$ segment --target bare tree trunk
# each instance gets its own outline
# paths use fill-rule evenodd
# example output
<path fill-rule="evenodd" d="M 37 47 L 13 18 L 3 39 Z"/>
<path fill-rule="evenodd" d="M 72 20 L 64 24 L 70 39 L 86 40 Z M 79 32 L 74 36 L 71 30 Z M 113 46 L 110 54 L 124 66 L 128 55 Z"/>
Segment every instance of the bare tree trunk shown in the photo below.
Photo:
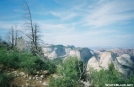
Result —
<path fill-rule="evenodd" d="M 15 46 L 17 46 L 17 41 L 18 33 L 17 26 L 15 26 Z"/>
<path fill-rule="evenodd" d="M 32 15 L 29 7 L 26 1 L 24 0 L 23 0 L 25 4 L 27 13 L 27 16 L 26 14 L 24 18 L 29 22 L 27 23 L 26 24 L 31 27 L 29 29 L 31 33 L 30 36 L 29 35 L 31 42 L 30 40 L 31 46 L 31 52 L 33 55 L 37 55 L 42 54 L 38 52 L 39 48 L 38 50 L 39 46 L 37 45 L 39 44 L 38 40 L 39 42 L 38 28 L 37 24 L 33 24 Z"/>
<path fill-rule="evenodd" d="M 12 28 L 11 33 L 12 40 L 11 43 L 11 48 L 14 48 L 14 28 L 12 26 L 11 30 Z"/>
<path fill-rule="evenodd" d="M 24 18 L 26 19 L 30 22 L 30 26 L 32 33 L 32 44 L 34 44 L 34 31 L 32 18 L 31 12 L 29 7 L 26 1 L 24 0 L 23 0 L 26 6 L 27 10 L 29 16 Z"/>
<path fill-rule="evenodd" d="M 25 4 L 27 13 L 28 14 L 24 17 L 27 21 L 28 19 L 29 24 L 28 22 L 28 27 L 30 24 L 31 37 L 30 35 L 31 39 L 29 40 L 31 40 L 30 44 L 31 42 L 31 51 L 33 54 L 34 56 L 35 54 L 35 36 L 33 24 L 31 12 L 29 7 L 26 1 L 24 0 L 23 0 Z"/>
<path fill-rule="evenodd" d="M 17 35 L 18 37 L 17 27 L 14 28 L 12 25 L 11 29 L 7 35 L 7 43 L 10 44 L 11 49 L 13 49 L 17 44 Z"/>

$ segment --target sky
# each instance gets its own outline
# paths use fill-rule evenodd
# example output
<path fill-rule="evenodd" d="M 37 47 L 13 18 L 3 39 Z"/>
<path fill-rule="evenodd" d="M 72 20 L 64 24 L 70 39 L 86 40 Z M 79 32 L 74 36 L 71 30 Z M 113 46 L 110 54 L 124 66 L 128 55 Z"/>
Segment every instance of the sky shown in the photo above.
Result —
<path fill-rule="evenodd" d="M 30 8 L 32 16 L 33 21 L 38 24 L 40 31 L 41 37 L 44 42 L 50 44 L 62 44 L 66 46 L 67 45 L 73 45 L 77 47 L 121 47 L 134 48 L 134 0 L 26 0 Z M 17 26 L 18 29 L 22 30 L 26 30 L 24 26 L 26 20 L 24 18 L 25 13 L 26 15 L 26 11 L 23 0 L 0 0 L 0 36 L 4 38 L 7 34 L 7 33 L 11 28 L 11 26 Z"/>

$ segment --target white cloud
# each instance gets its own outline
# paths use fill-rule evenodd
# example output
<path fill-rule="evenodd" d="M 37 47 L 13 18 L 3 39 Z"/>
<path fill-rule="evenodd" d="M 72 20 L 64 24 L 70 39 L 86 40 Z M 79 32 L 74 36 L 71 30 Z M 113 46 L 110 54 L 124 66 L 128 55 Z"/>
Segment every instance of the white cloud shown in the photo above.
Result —
<path fill-rule="evenodd" d="M 25 23 L 22 21 L 7 21 L 9 22 L 5 21 L 0 21 L 0 26 L 1 24 L 0 29 L 9 29 L 13 26 L 18 26 L 19 29 L 22 29 L 22 25 Z"/>
<path fill-rule="evenodd" d="M 39 20 L 35 20 L 36 23 L 38 23 L 40 28 L 43 40 L 48 43 L 57 44 L 70 45 L 81 46 L 85 47 L 92 46 L 123 46 L 130 45 L 134 44 L 134 41 L 131 39 L 134 38 L 134 35 L 129 34 L 128 32 L 124 33 L 122 33 L 126 31 L 118 30 L 118 28 L 114 27 L 114 24 L 119 24 L 128 23 L 129 25 L 129 20 L 133 20 L 134 18 L 134 1 L 132 0 L 123 0 L 125 1 L 119 0 L 92 0 L 71 0 L 67 1 L 59 0 L 55 0 L 56 3 L 61 4 L 63 8 L 55 9 L 50 9 L 51 11 L 44 12 L 43 10 L 32 12 L 33 14 L 42 15 L 45 17 L 45 14 L 52 14 L 46 17 L 51 17 L 43 21 Z M 1 21 L 0 24 L 0 28 L 7 29 L 11 27 L 13 25 L 17 23 L 17 25 L 21 27 L 24 22 L 20 21 L 5 22 Z M 15 11 L 19 12 L 25 12 L 20 10 L 15 10 Z M 55 19 L 56 16 L 59 19 Z M 109 25 L 113 25 L 110 28 Z M 121 30 L 121 28 L 123 26 L 119 26 Z M 54 15 L 54 20 L 53 18 Z"/>
<path fill-rule="evenodd" d="M 54 11 L 56 12 L 52 11 L 50 13 L 55 16 L 60 18 L 60 19 L 64 21 L 65 20 L 69 20 L 76 16 L 77 14 L 71 11 L 61 11 L 63 12 L 59 11 Z"/>
<path fill-rule="evenodd" d="M 106 2 L 106 3 L 94 5 L 95 8 L 92 8 L 91 11 L 93 13 L 86 14 L 88 15 L 84 18 L 83 22 L 86 23 L 84 24 L 90 26 L 99 27 L 106 26 L 110 24 L 114 24 L 119 22 L 126 21 L 134 19 L 134 1 L 130 0 L 122 1 L 120 0 L 116 1 L 118 0 L 114 0 L 110 2 L 103 1 L 105 2 Z"/>

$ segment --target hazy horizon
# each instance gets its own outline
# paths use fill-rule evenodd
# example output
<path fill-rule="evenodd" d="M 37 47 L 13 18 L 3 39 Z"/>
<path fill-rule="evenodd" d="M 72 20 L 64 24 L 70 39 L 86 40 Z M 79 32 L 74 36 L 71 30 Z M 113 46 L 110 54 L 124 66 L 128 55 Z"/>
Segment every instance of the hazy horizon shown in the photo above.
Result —
<path fill-rule="evenodd" d="M 30 8 L 32 15 L 33 21 L 39 25 L 39 28 L 41 32 L 40 34 L 44 36 L 42 38 L 46 43 L 51 44 L 73 45 L 79 47 L 109 47 L 130 48 L 134 48 L 134 0 L 81 0 L 51 0 L 26 0 Z M 5 36 L 11 27 L 17 25 L 18 29 L 23 29 L 26 28 L 21 26 L 25 23 L 25 21 L 22 16 L 26 13 L 23 4 L 24 4 L 23 0 L 1 0 L 0 3 L 0 36 L 5 39 Z"/>

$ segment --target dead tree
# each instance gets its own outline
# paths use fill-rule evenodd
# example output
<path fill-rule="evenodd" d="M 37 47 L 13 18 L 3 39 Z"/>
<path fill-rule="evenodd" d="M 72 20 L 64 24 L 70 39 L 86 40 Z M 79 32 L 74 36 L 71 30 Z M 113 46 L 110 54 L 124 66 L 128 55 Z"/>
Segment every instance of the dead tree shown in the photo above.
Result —
<path fill-rule="evenodd" d="M 15 39 L 14 36 L 15 38 L 14 33 L 14 29 L 12 25 L 11 32 L 11 37 L 12 39 L 11 44 L 11 48 L 14 48 L 15 45 L 14 41 L 15 43 Z"/>
<path fill-rule="evenodd" d="M 26 13 L 24 16 L 24 19 L 28 20 L 27 21 L 25 24 L 29 31 L 30 31 L 29 34 L 30 35 L 27 35 L 30 40 L 31 48 L 31 53 L 34 55 L 38 55 L 39 54 L 38 50 L 39 48 L 38 44 L 39 44 L 38 40 L 39 42 L 39 37 L 38 32 L 39 34 L 39 29 L 37 25 L 38 24 L 33 23 L 32 15 L 30 10 L 29 6 L 25 0 L 23 0 L 24 2 Z"/>
<path fill-rule="evenodd" d="M 18 32 L 17 26 L 15 26 L 15 46 L 17 46 L 17 44 Z"/>
<path fill-rule="evenodd" d="M 17 26 L 14 27 L 12 26 L 8 33 L 6 37 L 6 42 L 10 45 L 11 49 L 12 49 L 17 46 L 17 41 L 18 33 Z"/>

